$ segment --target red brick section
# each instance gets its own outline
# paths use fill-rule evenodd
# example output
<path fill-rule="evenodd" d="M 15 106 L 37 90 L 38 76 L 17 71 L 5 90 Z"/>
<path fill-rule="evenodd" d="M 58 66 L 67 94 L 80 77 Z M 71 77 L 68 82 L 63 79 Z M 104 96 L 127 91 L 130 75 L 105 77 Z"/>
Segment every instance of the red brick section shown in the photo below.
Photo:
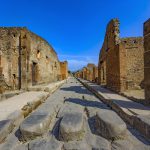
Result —
<path fill-rule="evenodd" d="M 145 98 L 147 103 L 150 104 L 150 19 L 148 20 L 144 23 L 144 50 L 145 48 L 144 55 L 144 69 L 145 85 Z"/>
<path fill-rule="evenodd" d="M 142 85 L 144 77 L 144 58 L 143 54 L 144 50 L 143 43 L 143 39 L 142 37 L 138 37 L 120 38 L 119 35 L 120 31 L 119 26 L 120 24 L 118 19 L 112 19 L 107 25 L 105 37 L 102 48 L 101 48 L 99 57 L 98 76 L 98 83 L 102 85 L 103 84 L 115 91 L 123 91 L 131 89 L 134 89 L 142 87 Z"/>

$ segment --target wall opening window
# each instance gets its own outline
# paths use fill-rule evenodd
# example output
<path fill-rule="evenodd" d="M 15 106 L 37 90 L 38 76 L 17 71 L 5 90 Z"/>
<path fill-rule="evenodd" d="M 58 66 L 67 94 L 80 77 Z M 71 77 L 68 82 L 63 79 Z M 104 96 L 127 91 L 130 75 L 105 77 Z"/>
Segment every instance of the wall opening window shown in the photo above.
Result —
<path fill-rule="evenodd" d="M 40 52 L 41 51 L 37 50 L 37 58 L 39 59 L 41 56 Z"/>
<path fill-rule="evenodd" d="M 47 55 L 46 57 L 46 63 L 50 62 L 49 61 L 49 59 Z"/>
<path fill-rule="evenodd" d="M 55 62 L 55 68 L 57 68 L 57 62 Z"/>

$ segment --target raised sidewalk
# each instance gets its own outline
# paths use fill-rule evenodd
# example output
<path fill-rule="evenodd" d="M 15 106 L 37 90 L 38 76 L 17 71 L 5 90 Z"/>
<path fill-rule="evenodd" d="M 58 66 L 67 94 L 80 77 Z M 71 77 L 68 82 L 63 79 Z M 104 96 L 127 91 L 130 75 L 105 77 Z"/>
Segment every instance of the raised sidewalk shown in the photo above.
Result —
<path fill-rule="evenodd" d="M 147 107 L 139 103 L 133 101 L 127 98 L 109 90 L 109 89 L 104 88 L 101 86 L 91 82 L 81 79 L 78 80 L 93 93 L 102 101 L 105 103 L 114 110 L 127 122 L 134 127 L 143 134 L 146 138 L 150 139 L 150 107 Z"/>
<path fill-rule="evenodd" d="M 29 91 L 19 94 L 7 99 L 0 101 L 0 141 L 1 143 L 14 128 L 16 126 L 22 122 L 26 116 L 27 116 L 41 104 L 45 101 L 48 96 L 56 90 L 64 83 L 66 82 L 66 80 L 62 80 L 64 81 L 55 82 L 48 85 L 42 86 L 43 85 L 30 87 Z"/>

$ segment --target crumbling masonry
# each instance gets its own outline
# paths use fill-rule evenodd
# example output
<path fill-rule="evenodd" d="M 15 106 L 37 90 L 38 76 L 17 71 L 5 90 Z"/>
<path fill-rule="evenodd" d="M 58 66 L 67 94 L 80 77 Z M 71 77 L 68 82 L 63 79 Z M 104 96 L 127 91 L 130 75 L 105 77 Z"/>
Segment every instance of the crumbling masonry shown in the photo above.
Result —
<path fill-rule="evenodd" d="M 100 51 L 98 69 L 98 83 L 102 85 L 105 85 L 113 90 L 118 91 L 123 91 L 133 89 L 138 89 L 143 87 L 144 71 L 144 58 L 143 54 L 144 50 L 143 43 L 143 39 L 142 37 L 138 37 L 120 38 L 119 35 L 120 32 L 119 27 L 119 20 L 117 19 L 113 19 L 108 23 L 105 36 L 104 42 L 102 47 Z"/>
<path fill-rule="evenodd" d="M 145 98 L 147 103 L 150 104 L 150 19 L 148 20 L 144 23 L 144 50 L 145 48 L 144 55 L 144 70 L 145 86 Z"/>
<path fill-rule="evenodd" d="M 64 80 L 67 76 L 61 74 L 61 66 L 56 53 L 49 43 L 42 38 L 28 30 L 27 28 L 13 27 L 7 28 L 4 27 L 0 28 L 0 78 L 1 82 L 0 89 L 1 93 L 5 90 L 23 89 L 27 89 L 29 86 L 48 83 L 60 80 L 63 78 Z"/>

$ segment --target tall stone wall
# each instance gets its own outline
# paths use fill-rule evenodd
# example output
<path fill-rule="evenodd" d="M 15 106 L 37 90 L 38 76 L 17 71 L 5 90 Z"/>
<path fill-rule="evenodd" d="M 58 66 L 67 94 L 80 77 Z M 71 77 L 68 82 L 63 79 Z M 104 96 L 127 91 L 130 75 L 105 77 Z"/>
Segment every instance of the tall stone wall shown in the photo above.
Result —
<path fill-rule="evenodd" d="M 102 76 L 106 77 L 105 81 L 107 81 L 107 87 L 112 88 L 114 90 L 119 91 L 120 89 L 120 75 L 119 58 L 119 45 L 118 45 L 120 41 L 119 36 L 119 20 L 117 19 L 113 19 L 108 23 L 107 27 L 104 41 L 100 54 L 99 63 L 99 67 L 101 71 L 102 69 L 103 71 L 105 67 L 106 69 L 106 70 L 104 73 L 106 74 L 102 75 L 103 73 L 100 71 L 99 77 L 100 82 L 105 82 L 102 80 Z M 106 61 L 106 66 L 104 66 L 104 64 Z"/>
<path fill-rule="evenodd" d="M 12 89 L 21 89 L 19 88 L 25 89 L 29 86 L 38 84 L 47 83 L 55 81 L 57 81 L 60 75 L 60 64 L 56 53 L 50 45 L 42 38 L 26 29 L 27 28 L 17 28 L 11 27 L 9 28 L 0 28 L 0 50 L 2 54 L 2 58 L 1 63 L 3 67 L 3 74 L 6 82 L 8 86 Z"/>
<path fill-rule="evenodd" d="M 0 42 L 1 60 L 1 64 L 3 72 L 2 73 L 7 86 L 13 88 L 11 89 L 16 89 L 18 88 L 19 72 L 18 67 L 19 53 L 20 45 L 19 41 L 20 35 L 20 28 L 0 28 Z"/>
<path fill-rule="evenodd" d="M 108 23 L 105 36 L 104 42 L 100 52 L 99 59 L 99 63 L 98 67 L 99 69 L 98 74 L 98 78 L 99 84 L 103 84 L 115 91 L 123 91 L 132 89 L 136 89 L 142 87 L 143 83 L 144 75 L 143 53 L 144 50 L 143 45 L 143 37 L 123 38 L 121 39 L 119 36 L 120 31 L 119 30 L 119 24 L 120 24 L 118 19 L 113 19 Z"/>
<path fill-rule="evenodd" d="M 98 81 L 98 67 L 96 65 L 93 69 L 93 81 L 97 83 Z"/>
<path fill-rule="evenodd" d="M 130 38 L 123 38 L 122 37 L 119 49 L 120 47 L 120 75 L 121 85 L 122 90 L 129 89 L 127 90 L 143 87 L 144 73 L 144 52 L 143 41 L 143 37 L 132 37 Z"/>
<path fill-rule="evenodd" d="M 68 78 L 68 62 L 66 61 L 62 62 L 60 62 L 61 76 L 61 77 L 63 80 Z"/>
<path fill-rule="evenodd" d="M 145 98 L 147 103 L 150 104 L 150 19 L 148 20 L 144 23 L 144 50 L 145 48 L 144 55 L 144 69 L 145 85 Z"/>

